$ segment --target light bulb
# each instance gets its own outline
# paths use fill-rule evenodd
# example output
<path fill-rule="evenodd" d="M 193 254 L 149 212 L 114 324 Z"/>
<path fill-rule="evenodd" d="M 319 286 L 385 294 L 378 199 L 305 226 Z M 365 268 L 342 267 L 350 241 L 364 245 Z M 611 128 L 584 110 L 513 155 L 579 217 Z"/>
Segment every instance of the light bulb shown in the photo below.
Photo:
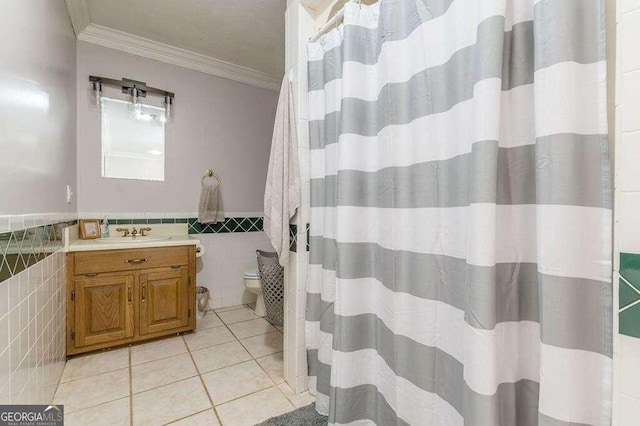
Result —
<path fill-rule="evenodd" d="M 131 104 L 135 105 L 139 104 L 139 93 L 138 89 L 134 87 L 135 88 L 130 89 L 129 92 L 129 99 L 128 99 Z"/>
<path fill-rule="evenodd" d="M 93 81 L 92 84 L 92 88 L 90 100 L 90 104 L 92 108 L 100 110 L 99 109 L 101 108 L 102 88 L 102 83 L 99 81 Z"/>
<path fill-rule="evenodd" d="M 171 122 L 173 119 L 174 112 L 173 111 L 173 97 L 167 95 L 164 99 L 165 112 L 164 116 L 165 120 L 163 121 L 167 122 Z"/>

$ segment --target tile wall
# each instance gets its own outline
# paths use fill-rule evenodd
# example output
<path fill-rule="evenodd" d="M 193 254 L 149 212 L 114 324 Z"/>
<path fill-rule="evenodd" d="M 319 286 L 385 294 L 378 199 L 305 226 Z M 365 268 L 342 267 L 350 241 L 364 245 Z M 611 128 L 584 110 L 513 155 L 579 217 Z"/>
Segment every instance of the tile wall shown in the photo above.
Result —
<path fill-rule="evenodd" d="M 309 136 L 308 129 L 307 59 L 307 43 L 313 32 L 315 11 L 305 6 L 302 0 L 288 0 L 285 18 L 285 57 L 286 69 L 292 85 L 297 126 L 297 133 L 301 180 L 301 206 L 291 223 L 295 225 L 295 251 L 290 251 L 290 259 L 285 272 L 285 329 L 284 352 L 285 378 L 287 382 L 298 394 L 307 390 L 307 367 L 305 345 L 304 319 L 306 298 L 306 284 L 309 252 L 298 248 L 308 246 L 307 226 L 309 222 L 310 204 Z"/>
<path fill-rule="evenodd" d="M 618 0 L 616 4 L 617 9 L 616 28 L 616 39 L 615 152 L 615 242 L 616 252 L 614 258 L 616 260 L 614 280 L 618 286 L 617 295 L 619 313 L 617 317 L 617 328 L 619 332 L 614 340 L 614 359 L 616 363 L 616 370 L 614 404 L 614 424 L 622 426 L 636 425 L 640 416 L 640 307 L 638 303 L 640 295 L 640 215 L 640 170 L 637 166 L 640 162 L 640 51 L 637 44 L 640 39 L 640 0 Z"/>
<path fill-rule="evenodd" d="M 255 295 L 247 291 L 244 286 L 243 272 L 250 269 L 257 269 L 256 250 L 273 251 L 270 243 L 264 232 L 249 232 L 245 233 L 233 233 L 201 234 L 197 236 L 205 250 L 204 257 L 198 259 L 196 263 L 197 273 L 197 284 L 208 288 L 210 292 L 210 307 L 215 309 L 255 302 Z"/>
<path fill-rule="evenodd" d="M 0 216 L 0 224 L 4 224 L 0 237 L 0 404 L 19 403 L 26 404 L 49 403 L 54 395 L 65 361 L 65 256 L 60 232 L 73 218 L 67 214 Z"/>

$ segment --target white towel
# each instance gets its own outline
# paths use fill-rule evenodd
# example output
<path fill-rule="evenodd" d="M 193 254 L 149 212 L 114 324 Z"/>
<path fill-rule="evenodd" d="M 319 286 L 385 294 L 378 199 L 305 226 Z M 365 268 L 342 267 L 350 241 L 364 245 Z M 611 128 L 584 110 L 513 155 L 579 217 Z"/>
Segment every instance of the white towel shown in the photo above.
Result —
<path fill-rule="evenodd" d="M 201 192 L 198 214 L 198 221 L 201 223 L 216 223 L 225 220 L 220 189 L 220 185 L 218 181 L 208 184 L 203 184 Z"/>
<path fill-rule="evenodd" d="M 300 182 L 296 133 L 295 118 L 291 88 L 288 78 L 285 75 L 282 84 L 276 113 L 264 200 L 264 230 L 278 255 L 280 265 L 284 266 L 288 262 L 289 242 L 289 221 L 294 215 L 300 203 Z"/>

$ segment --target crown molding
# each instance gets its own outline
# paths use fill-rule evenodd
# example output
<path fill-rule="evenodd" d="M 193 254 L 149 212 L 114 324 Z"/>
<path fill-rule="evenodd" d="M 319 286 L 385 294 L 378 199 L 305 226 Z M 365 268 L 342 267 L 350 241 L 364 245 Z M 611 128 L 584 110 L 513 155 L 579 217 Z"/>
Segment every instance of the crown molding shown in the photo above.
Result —
<path fill-rule="evenodd" d="M 76 36 L 79 40 L 99 45 L 132 54 L 152 59 L 239 82 L 274 91 L 279 91 L 281 83 L 277 78 L 261 72 L 190 51 L 99 25 L 91 23 Z M 73 2 L 77 0 L 66 0 Z"/>
<path fill-rule="evenodd" d="M 66 4 L 69 14 L 74 32 L 77 38 L 90 24 L 90 16 L 87 4 L 85 0 L 65 0 Z"/>

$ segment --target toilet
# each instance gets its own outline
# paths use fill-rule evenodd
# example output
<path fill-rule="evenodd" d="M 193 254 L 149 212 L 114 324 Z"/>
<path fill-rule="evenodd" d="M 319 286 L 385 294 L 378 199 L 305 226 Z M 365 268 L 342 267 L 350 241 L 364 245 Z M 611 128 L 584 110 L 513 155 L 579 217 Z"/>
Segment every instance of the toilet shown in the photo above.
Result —
<path fill-rule="evenodd" d="M 244 272 L 244 284 L 246 289 L 257 296 L 256 304 L 255 309 L 255 314 L 262 317 L 266 315 L 264 301 L 259 272 L 257 269 L 253 269 Z"/>

